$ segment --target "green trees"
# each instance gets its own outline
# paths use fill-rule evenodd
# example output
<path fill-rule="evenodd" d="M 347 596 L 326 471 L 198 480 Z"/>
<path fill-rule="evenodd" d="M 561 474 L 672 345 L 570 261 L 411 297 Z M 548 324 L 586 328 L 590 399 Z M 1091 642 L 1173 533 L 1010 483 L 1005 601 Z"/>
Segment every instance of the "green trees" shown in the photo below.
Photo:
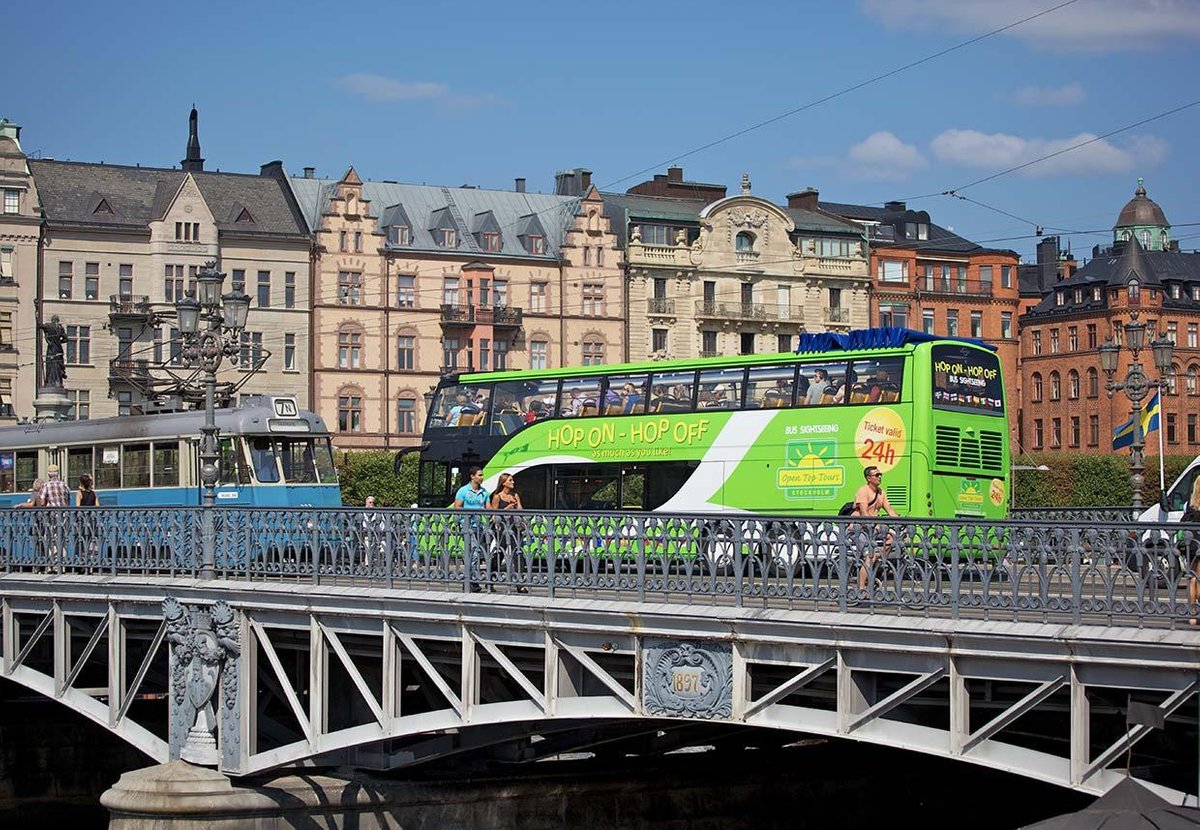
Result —
<path fill-rule="evenodd" d="M 1015 471 L 1014 508 L 1045 507 L 1108 506 L 1129 505 L 1133 499 L 1127 455 L 1104 455 L 1055 453 L 1022 456 L 1013 463 L 1021 467 L 1047 466 L 1048 470 L 1022 469 Z M 1160 493 L 1157 456 L 1147 456 L 1142 502 L 1148 506 L 1157 502 Z M 1165 479 L 1168 487 L 1194 458 L 1189 455 L 1167 455 L 1165 459 Z"/>
<path fill-rule="evenodd" d="M 399 476 L 394 471 L 395 452 L 390 451 L 341 452 L 338 457 L 338 469 L 343 503 L 349 506 L 362 506 L 367 496 L 375 496 L 379 507 L 410 507 L 417 501 L 417 486 L 418 456 L 415 452 L 406 455 Z"/>

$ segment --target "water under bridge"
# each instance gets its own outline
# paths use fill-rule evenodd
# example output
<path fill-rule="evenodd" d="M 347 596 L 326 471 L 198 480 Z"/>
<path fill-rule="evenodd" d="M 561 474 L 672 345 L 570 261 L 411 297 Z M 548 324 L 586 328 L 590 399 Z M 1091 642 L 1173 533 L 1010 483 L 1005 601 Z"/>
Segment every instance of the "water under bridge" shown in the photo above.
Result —
<path fill-rule="evenodd" d="M 304 762 L 393 770 L 458 753 L 501 751 L 510 759 L 534 760 L 588 748 L 620 724 L 730 723 L 867 742 L 952 758 L 1099 795 L 1131 770 L 1176 803 L 1196 803 L 1200 638 L 1187 588 L 1194 529 L 1150 529 L 1107 517 L 1081 515 L 1009 522 L 889 520 L 887 528 L 844 519 L 521 512 L 493 516 L 436 511 L 215 509 L 154 509 L 13 510 L 0 518 L 0 670 L 6 678 L 71 707 L 162 762 L 181 756 L 237 777 Z"/>

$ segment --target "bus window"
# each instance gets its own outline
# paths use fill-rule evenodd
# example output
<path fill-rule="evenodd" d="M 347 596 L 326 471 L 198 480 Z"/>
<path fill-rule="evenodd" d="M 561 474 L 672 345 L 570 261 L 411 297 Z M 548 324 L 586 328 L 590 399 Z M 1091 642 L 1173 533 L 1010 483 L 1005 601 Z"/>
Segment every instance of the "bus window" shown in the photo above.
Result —
<path fill-rule="evenodd" d="M 315 449 L 314 456 L 319 482 L 323 484 L 338 484 L 337 470 L 332 458 L 329 439 L 325 438 L 316 438 L 314 442 Z"/>
<path fill-rule="evenodd" d="M 287 483 L 316 483 L 317 475 L 311 441 L 307 439 L 276 439 L 275 448 L 282 464 L 284 479 Z"/>
<path fill-rule="evenodd" d="M 121 485 L 120 468 L 120 447 L 116 445 L 101 446 L 95 465 L 95 489 L 119 489 Z"/>
<path fill-rule="evenodd" d="M 644 465 L 645 473 L 645 483 L 644 510 L 656 510 L 678 493 L 697 466 L 697 462 L 667 462 Z"/>
<path fill-rule="evenodd" d="M 777 366 L 753 367 L 749 369 L 745 405 L 746 409 L 793 407 L 793 395 L 796 390 L 796 367 L 793 365 Z M 800 390 L 800 395 L 806 395 L 810 387 L 810 378 L 801 373 L 803 380 Z"/>
<path fill-rule="evenodd" d="M 265 437 L 246 438 L 249 447 L 251 462 L 256 480 L 261 483 L 275 483 L 280 479 L 276 456 L 270 439 Z"/>
<path fill-rule="evenodd" d="M 798 405 L 824 405 L 845 403 L 847 380 L 846 362 L 805 363 L 800 365 L 800 374 L 804 376 L 808 383 L 808 391 L 804 399 L 798 401 Z M 848 381 L 853 386 L 854 378 L 852 372 Z"/>
<path fill-rule="evenodd" d="M 219 485 L 245 484 L 249 483 L 249 475 L 242 456 L 239 450 L 240 442 L 230 438 L 224 438 L 219 441 L 218 451 L 219 455 Z"/>
<path fill-rule="evenodd" d="M 178 442 L 158 442 L 153 445 L 152 461 L 153 465 L 153 485 L 157 487 L 173 487 L 179 485 L 179 453 Z"/>
<path fill-rule="evenodd" d="M 84 474 L 93 475 L 93 467 L 94 451 L 92 447 L 74 447 L 67 450 L 67 482 L 69 487 L 73 489 L 79 487 L 79 477 Z"/>
<path fill-rule="evenodd" d="M 932 376 L 932 399 L 934 408 L 977 414 L 1004 415 L 1004 396 L 998 359 L 995 354 L 966 346 L 938 344 L 931 349 Z"/>
<path fill-rule="evenodd" d="M 599 411 L 600 399 L 600 379 L 595 377 L 572 379 L 563 379 L 562 386 L 561 406 L 559 411 L 560 417 L 581 417 L 597 415 Z"/>
<path fill-rule="evenodd" d="M 646 468 L 645 464 L 622 468 L 621 508 L 625 510 L 644 510 Z"/>
<path fill-rule="evenodd" d="M 436 391 L 430 411 L 428 426 L 433 428 L 471 426 L 483 423 L 486 417 L 486 409 L 490 395 L 491 385 L 460 385 L 442 387 Z"/>
<path fill-rule="evenodd" d="M 690 412 L 694 407 L 695 373 L 687 370 L 687 372 L 676 372 L 654 373 L 651 380 L 651 392 L 649 412 Z"/>
<path fill-rule="evenodd" d="M 149 487 L 151 479 L 150 462 L 150 444 L 137 444 L 135 445 L 127 445 L 122 448 L 122 486 L 126 488 L 143 487 Z"/>
<path fill-rule="evenodd" d="M 11 451 L 0 452 L 0 492 L 11 493 L 15 492 L 15 452 Z"/>
<path fill-rule="evenodd" d="M 857 378 L 857 383 L 851 391 L 850 403 L 894 403 L 899 401 L 902 382 L 904 359 L 900 357 L 884 357 L 872 359 L 857 359 L 853 361 L 853 370 Z"/>
<path fill-rule="evenodd" d="M 496 384 L 493 397 L 493 413 L 491 421 L 491 435 L 512 435 L 525 425 L 551 416 L 555 408 L 558 380 L 532 381 L 507 381 Z"/>
<path fill-rule="evenodd" d="M 592 511 L 617 509 L 618 503 L 620 465 L 602 464 L 604 465 L 585 465 L 574 467 L 558 467 L 555 485 L 555 510 L 583 510 Z"/>
<path fill-rule="evenodd" d="M 702 370 L 699 376 L 698 408 L 739 409 L 741 405 L 745 370 L 741 368 Z"/>
<path fill-rule="evenodd" d="M 645 413 L 649 374 L 636 374 L 634 375 L 615 375 L 608 378 L 607 391 L 605 397 L 606 404 L 604 414 L 608 415 L 623 414 L 636 414 Z M 615 393 L 619 398 L 619 402 L 612 399 L 609 393 Z M 620 409 L 614 408 L 615 403 Z"/>

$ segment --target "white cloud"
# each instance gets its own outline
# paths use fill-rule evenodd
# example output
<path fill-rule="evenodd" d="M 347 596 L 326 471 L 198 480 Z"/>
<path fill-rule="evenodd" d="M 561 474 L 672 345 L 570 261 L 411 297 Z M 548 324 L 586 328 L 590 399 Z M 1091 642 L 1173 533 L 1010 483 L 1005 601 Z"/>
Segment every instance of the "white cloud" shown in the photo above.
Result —
<path fill-rule="evenodd" d="M 1072 82 L 1059 87 L 1041 87 L 1032 85 L 1023 87 L 1012 93 L 1011 98 L 1014 103 L 1025 106 L 1066 106 L 1077 105 L 1083 102 L 1086 96 L 1082 85 L 1076 82 Z"/>
<path fill-rule="evenodd" d="M 443 98 L 449 93 L 448 87 L 442 83 L 424 82 L 407 82 L 369 73 L 351 73 L 335 80 L 335 85 L 370 102 L 382 103 L 422 99 Z"/>
<path fill-rule="evenodd" d="M 914 145 L 906 144 L 890 131 L 877 131 L 847 151 L 847 160 L 851 167 L 850 173 L 859 178 L 887 181 L 903 181 L 916 171 L 926 168 L 929 163 Z"/>
<path fill-rule="evenodd" d="M 370 73 L 351 73 L 335 79 L 333 83 L 336 87 L 372 103 L 390 103 L 410 101 L 431 101 L 444 111 L 459 112 L 506 104 L 506 99 L 493 93 L 471 94 L 454 94 L 445 83 L 418 81 L 404 81 Z"/>
<path fill-rule="evenodd" d="M 951 129 L 942 132 L 931 141 L 930 149 L 940 161 L 971 167 L 995 170 L 1009 168 L 1096 138 L 1095 134 L 1085 133 L 1060 139 L 1027 138 L 1001 133 L 985 133 L 974 130 Z M 1021 173 L 1030 176 L 1075 175 L 1124 173 L 1156 166 L 1164 160 L 1168 151 L 1167 143 L 1151 134 L 1129 137 L 1126 147 L 1119 147 L 1105 140 L 1099 140 L 1025 168 Z"/>
<path fill-rule="evenodd" d="M 1055 50 L 1098 51 L 1122 51 L 1148 49 L 1169 41 L 1200 41 L 1200 4 L 1192 0 L 1083 0 L 1007 30 L 1003 35 L 1018 38 L 1041 47 Z M 992 30 L 1045 10 L 1052 5 L 1045 0 L 909 0 L 859 0 L 865 14 L 893 27 L 927 29 L 950 29 L 964 33 L 979 33 Z"/>

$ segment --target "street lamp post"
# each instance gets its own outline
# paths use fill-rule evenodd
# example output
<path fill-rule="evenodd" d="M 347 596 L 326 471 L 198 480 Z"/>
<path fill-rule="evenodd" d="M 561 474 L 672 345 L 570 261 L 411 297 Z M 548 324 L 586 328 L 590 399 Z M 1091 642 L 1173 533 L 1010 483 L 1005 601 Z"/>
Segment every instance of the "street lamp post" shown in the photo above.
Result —
<path fill-rule="evenodd" d="M 1110 400 L 1117 389 L 1123 391 L 1130 402 L 1133 425 L 1133 437 L 1129 461 L 1134 516 L 1141 513 L 1145 463 L 1142 424 L 1143 401 L 1151 391 L 1166 388 L 1168 383 L 1161 379 L 1171 370 L 1174 342 L 1161 334 L 1149 343 L 1160 379 L 1150 380 L 1139 362 L 1139 355 L 1145 343 L 1146 323 L 1138 320 L 1138 312 L 1133 312 L 1129 321 L 1124 323 L 1125 345 L 1131 353 L 1131 362 L 1122 381 L 1114 382 L 1121 347 L 1108 338 L 1099 348 L 1101 367 L 1107 376 L 1106 391 Z"/>
<path fill-rule="evenodd" d="M 243 292 L 220 293 L 225 274 L 218 272 L 215 261 L 205 264 L 196 277 L 198 297 L 185 296 L 175 301 L 179 329 L 184 345 L 181 356 L 186 364 L 203 371 L 205 418 L 201 431 L 200 458 L 201 463 L 200 476 L 203 489 L 201 579 L 213 579 L 215 575 L 215 522 L 216 486 L 219 480 L 218 429 L 215 423 L 215 402 L 216 376 L 225 356 L 237 363 L 240 333 L 246 326 L 250 297 Z"/>

